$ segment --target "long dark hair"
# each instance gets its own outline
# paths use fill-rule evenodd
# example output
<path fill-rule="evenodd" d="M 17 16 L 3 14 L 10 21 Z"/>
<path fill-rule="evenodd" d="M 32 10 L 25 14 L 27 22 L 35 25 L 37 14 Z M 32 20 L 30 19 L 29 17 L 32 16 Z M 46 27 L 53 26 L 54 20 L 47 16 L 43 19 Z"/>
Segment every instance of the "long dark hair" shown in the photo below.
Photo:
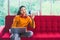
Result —
<path fill-rule="evenodd" d="M 17 14 L 18 15 L 22 14 L 21 13 L 21 8 L 25 7 L 26 8 L 25 6 L 21 6 L 18 11 Z"/>

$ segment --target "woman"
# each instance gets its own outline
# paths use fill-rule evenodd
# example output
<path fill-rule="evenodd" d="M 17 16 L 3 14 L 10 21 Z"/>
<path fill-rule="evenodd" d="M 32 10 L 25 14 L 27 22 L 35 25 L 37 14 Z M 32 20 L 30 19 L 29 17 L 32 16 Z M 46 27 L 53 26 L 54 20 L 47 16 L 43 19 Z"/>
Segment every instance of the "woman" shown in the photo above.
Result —
<path fill-rule="evenodd" d="M 34 16 L 32 14 L 31 17 L 27 16 L 26 9 L 26 7 L 25 6 L 21 6 L 19 9 L 19 10 L 16 16 L 14 17 L 11 29 L 12 36 L 11 34 L 11 40 L 20 40 L 21 34 L 23 36 L 30 37 L 34 34 L 33 33 L 32 31 L 28 31 L 27 28 L 29 24 L 32 28 L 35 28 Z M 25 32 L 19 31 L 23 29 L 24 27 L 24 31 Z M 25 31 L 25 29 L 26 29 L 26 30 Z"/>

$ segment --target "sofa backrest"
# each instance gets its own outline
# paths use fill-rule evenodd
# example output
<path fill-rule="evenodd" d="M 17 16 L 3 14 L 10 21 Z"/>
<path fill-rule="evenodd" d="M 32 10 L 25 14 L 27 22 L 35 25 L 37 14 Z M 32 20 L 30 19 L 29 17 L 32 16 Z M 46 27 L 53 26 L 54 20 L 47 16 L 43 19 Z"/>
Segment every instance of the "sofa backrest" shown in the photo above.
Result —
<path fill-rule="evenodd" d="M 36 26 L 35 24 L 36 28 L 31 31 L 33 31 L 37 33 L 37 32 L 42 33 L 53 33 L 60 32 L 60 16 L 35 16 L 35 22 Z M 13 21 L 13 18 L 16 16 L 6 16 L 5 21 L 5 30 L 8 31 L 9 31 L 9 30 L 11 27 L 11 25 Z"/>
<path fill-rule="evenodd" d="M 46 33 L 58 33 L 56 32 L 60 33 L 60 16 L 37 16 L 35 17 L 36 27 L 35 32 Z"/>
<path fill-rule="evenodd" d="M 13 20 L 13 18 L 16 16 L 9 16 L 11 15 L 5 17 L 5 31 L 9 31 L 9 30 L 11 27 Z"/>

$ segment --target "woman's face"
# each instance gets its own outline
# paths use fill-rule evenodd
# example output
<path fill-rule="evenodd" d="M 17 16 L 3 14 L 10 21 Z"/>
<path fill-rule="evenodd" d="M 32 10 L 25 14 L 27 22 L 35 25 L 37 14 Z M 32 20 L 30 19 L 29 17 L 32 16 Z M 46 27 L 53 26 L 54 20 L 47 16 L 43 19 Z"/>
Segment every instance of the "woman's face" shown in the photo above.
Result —
<path fill-rule="evenodd" d="M 21 9 L 21 14 L 26 14 L 26 9 L 27 8 L 23 7 Z"/>

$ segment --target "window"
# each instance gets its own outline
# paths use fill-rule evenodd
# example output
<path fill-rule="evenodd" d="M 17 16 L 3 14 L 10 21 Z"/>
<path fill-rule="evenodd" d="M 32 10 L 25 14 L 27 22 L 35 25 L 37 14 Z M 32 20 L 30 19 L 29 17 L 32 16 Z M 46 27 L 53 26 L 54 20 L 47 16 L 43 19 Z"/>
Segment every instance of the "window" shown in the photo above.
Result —
<path fill-rule="evenodd" d="M 42 14 L 40 15 L 50 15 L 51 10 L 50 12 L 51 8 L 51 2 L 48 0 L 45 0 L 41 1 L 41 12 Z"/>
<path fill-rule="evenodd" d="M 28 15 L 30 10 L 31 12 L 32 13 L 36 15 L 36 13 L 40 11 L 40 0 L 33 0 L 35 1 L 31 0 L 20 0 L 20 7 L 22 5 L 26 6 Z"/>
<path fill-rule="evenodd" d="M 8 0 L 4 1 L 6 0 L 0 0 L 0 26 L 6 25 L 5 24 L 5 17 L 8 13 Z"/>
<path fill-rule="evenodd" d="M 60 0 L 0 0 L 0 26 L 5 25 L 5 19 L 6 15 L 9 15 L 7 14 L 12 15 L 16 15 L 18 11 L 18 10 L 21 5 L 26 6 L 28 16 L 29 14 L 29 10 L 32 14 L 37 15 L 53 15 L 60 16 Z"/>
<path fill-rule="evenodd" d="M 60 1 L 58 0 L 57 0 L 53 2 L 52 5 L 52 14 L 55 15 L 60 16 Z"/>
<path fill-rule="evenodd" d="M 9 5 L 10 15 L 16 15 L 19 7 L 19 0 L 9 0 Z"/>

